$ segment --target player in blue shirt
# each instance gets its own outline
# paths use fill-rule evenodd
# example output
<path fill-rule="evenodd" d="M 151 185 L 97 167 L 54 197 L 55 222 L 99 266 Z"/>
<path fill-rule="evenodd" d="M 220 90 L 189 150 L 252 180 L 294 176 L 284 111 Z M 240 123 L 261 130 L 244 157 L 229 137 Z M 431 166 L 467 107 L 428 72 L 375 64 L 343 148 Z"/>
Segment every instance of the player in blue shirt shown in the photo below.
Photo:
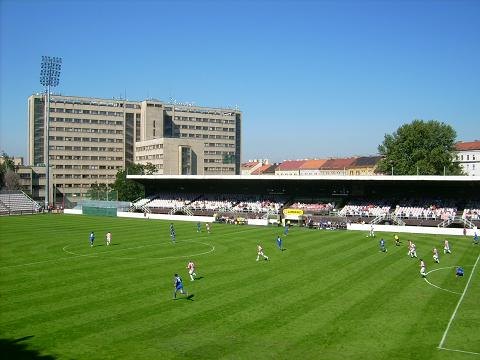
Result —
<path fill-rule="evenodd" d="M 93 231 L 92 231 L 89 236 L 90 245 L 92 248 L 94 243 L 95 237 L 95 235 Z"/>
<path fill-rule="evenodd" d="M 176 241 L 176 237 L 175 230 L 172 222 L 170 225 L 170 234 L 172 242 L 175 243 Z"/>
<path fill-rule="evenodd" d="M 276 242 L 279 249 L 279 250 L 283 251 L 282 242 L 282 240 L 280 236 L 277 236 Z"/>
<path fill-rule="evenodd" d="M 379 243 L 380 249 L 380 251 L 384 252 L 388 252 L 387 251 L 384 239 L 382 237 Z"/>
<path fill-rule="evenodd" d="M 178 274 L 174 274 L 174 282 L 173 280 L 174 287 L 175 291 L 174 289 L 173 299 L 175 300 L 176 298 L 177 292 L 181 292 L 179 293 L 184 294 L 188 297 L 188 292 L 184 291 L 183 286 L 183 282 L 181 278 Z"/>
<path fill-rule="evenodd" d="M 462 267 L 457 267 L 456 274 L 457 277 L 462 276 L 463 278 L 464 274 L 464 271 Z"/>
<path fill-rule="evenodd" d="M 479 243 L 479 241 L 477 231 L 474 232 L 473 243 L 474 245 L 478 245 Z"/>
<path fill-rule="evenodd" d="M 289 225 L 287 222 L 284 227 L 284 234 L 285 236 L 288 235 L 289 229 Z"/>
<path fill-rule="evenodd" d="M 197 232 L 201 232 L 201 223 L 199 222 L 197 222 Z"/>

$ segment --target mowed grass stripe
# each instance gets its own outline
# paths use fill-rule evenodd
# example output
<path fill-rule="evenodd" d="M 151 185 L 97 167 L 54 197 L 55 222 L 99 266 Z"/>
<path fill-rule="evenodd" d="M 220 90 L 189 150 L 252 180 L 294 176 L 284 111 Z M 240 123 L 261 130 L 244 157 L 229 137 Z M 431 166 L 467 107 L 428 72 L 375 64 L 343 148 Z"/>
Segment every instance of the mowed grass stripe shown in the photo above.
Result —
<path fill-rule="evenodd" d="M 411 346 L 401 352 L 395 338 L 405 336 L 406 344 L 413 344 L 419 332 L 425 337 L 425 329 L 438 328 L 437 306 L 451 307 L 452 297 L 438 299 L 437 291 L 418 277 L 418 260 L 406 259 L 406 249 L 389 247 L 388 254 L 378 253 L 378 239 L 367 239 L 363 233 L 310 231 L 296 228 L 283 238 L 287 251 L 282 253 L 276 249 L 275 238 L 283 229 L 214 225 L 212 234 L 196 234 L 195 223 L 175 223 L 178 239 L 196 239 L 214 244 L 217 250 L 211 255 L 195 258 L 202 279 L 192 283 L 186 281 L 186 288 L 195 294 L 194 301 L 170 300 L 172 293 L 171 279 L 173 272 L 178 272 L 188 281 L 185 268 L 187 259 L 175 259 L 160 261 L 145 259 L 154 252 L 147 247 L 138 253 L 140 260 L 125 260 L 110 258 L 81 258 L 69 263 L 55 262 L 47 268 L 40 266 L 26 267 L 18 272 L 7 270 L 8 282 L 0 282 L 1 290 L 13 293 L 19 309 L 31 306 L 34 310 L 30 319 L 15 315 L 14 306 L 0 298 L 0 305 L 7 303 L 12 322 L 0 317 L 0 331 L 10 337 L 23 335 L 27 330 L 35 333 L 33 346 L 64 358 L 88 359 L 127 358 L 177 358 L 187 356 L 198 358 L 236 358 L 255 353 L 258 358 L 310 358 L 319 353 L 352 358 L 360 354 L 374 354 L 373 358 L 402 358 L 404 353 L 413 354 L 413 348 L 428 357 L 432 354 L 425 346 Z M 168 222 L 93 218 L 59 216 L 52 223 L 53 233 L 46 236 L 51 242 L 43 248 L 38 237 L 32 247 L 37 257 L 50 257 L 52 252 L 61 254 L 66 242 L 61 233 L 72 230 L 71 241 L 81 249 L 88 249 L 88 233 L 93 229 L 97 233 L 110 230 L 122 245 L 132 242 L 148 244 L 157 240 L 169 242 Z M 439 238 L 412 235 L 421 252 L 429 255 L 433 244 L 439 247 Z M 386 352 L 377 351 L 379 343 L 369 338 L 368 329 L 376 326 L 375 336 L 383 330 L 393 334 L 380 344 Z M 453 256 L 445 261 L 467 261 L 462 253 L 470 250 L 462 243 L 455 243 Z M 271 262 L 255 262 L 257 243 L 262 243 Z M 22 284 L 19 292 L 12 291 L 16 273 L 27 282 L 36 282 L 29 288 Z M 376 307 L 370 304 L 378 297 L 379 302 L 396 306 Z M 8 245 L 11 255 L 18 250 L 14 241 Z M 414 302 L 432 305 L 412 307 L 405 305 Z M 77 283 L 70 289 L 66 283 L 73 279 Z M 408 326 L 408 319 L 415 319 L 416 326 Z M 425 321 L 419 308 L 430 315 Z M 346 334 L 345 339 L 336 339 L 335 334 Z M 23 260 L 20 250 L 16 258 L 6 260 Z M 362 322 L 362 309 L 369 319 Z M 319 344 L 318 336 L 329 340 Z M 366 349 L 362 352 L 357 349 L 362 343 Z M 44 318 L 35 314 L 48 311 Z M 427 344 L 439 341 L 428 338 Z M 27 261 L 32 253 L 24 254 Z M 27 299 L 34 294 L 31 303 Z"/>

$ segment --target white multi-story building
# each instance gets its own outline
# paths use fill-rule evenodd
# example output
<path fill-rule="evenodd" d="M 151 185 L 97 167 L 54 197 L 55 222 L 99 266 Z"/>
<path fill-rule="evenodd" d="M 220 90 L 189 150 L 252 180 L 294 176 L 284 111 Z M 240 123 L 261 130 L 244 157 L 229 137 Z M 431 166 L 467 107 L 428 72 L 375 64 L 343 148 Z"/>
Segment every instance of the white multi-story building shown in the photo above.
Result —
<path fill-rule="evenodd" d="M 53 173 L 51 195 L 57 191 L 66 196 L 83 197 L 93 184 L 112 184 L 118 171 L 134 163 L 143 164 L 152 163 L 157 168 L 157 174 L 182 175 L 240 174 L 241 126 L 241 112 L 237 109 L 215 108 L 195 106 L 188 104 L 173 104 L 155 100 L 133 101 L 70 96 L 52 95 L 50 100 L 49 145 L 50 165 Z M 44 122 L 45 98 L 43 94 L 29 96 L 28 102 L 29 128 L 28 144 L 29 152 L 29 165 L 41 168 L 44 164 Z M 44 171 L 39 171 L 37 184 L 32 189 L 33 196 L 40 199 L 45 175 Z"/>
<path fill-rule="evenodd" d="M 465 173 L 470 176 L 480 176 L 480 141 L 476 140 L 471 142 L 460 142 L 455 145 L 457 151 L 456 160 L 460 165 Z"/>

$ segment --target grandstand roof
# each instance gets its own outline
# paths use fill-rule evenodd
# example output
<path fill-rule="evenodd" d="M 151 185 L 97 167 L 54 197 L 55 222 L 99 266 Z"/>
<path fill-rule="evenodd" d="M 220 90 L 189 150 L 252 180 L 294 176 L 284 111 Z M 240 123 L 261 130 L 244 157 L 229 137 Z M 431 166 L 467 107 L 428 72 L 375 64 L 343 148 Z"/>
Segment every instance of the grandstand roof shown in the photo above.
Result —
<path fill-rule="evenodd" d="M 320 167 L 328 160 L 322 159 L 316 159 L 314 160 L 308 160 L 304 162 L 305 163 L 300 166 L 300 169 L 314 169 L 312 170 L 320 169 Z"/>
<path fill-rule="evenodd" d="M 467 142 L 460 142 L 455 144 L 455 146 L 456 150 L 460 151 L 475 150 L 480 150 L 480 141 L 476 140 L 477 141 Z"/>
<path fill-rule="evenodd" d="M 325 162 L 322 166 L 321 169 L 343 169 L 348 167 L 352 165 L 356 158 L 352 157 L 353 158 L 346 158 L 330 159 Z"/>
<path fill-rule="evenodd" d="M 418 182 L 426 181 L 431 182 L 467 182 L 480 183 L 480 176 L 425 176 L 406 175 L 402 176 L 380 175 L 316 175 L 302 176 L 298 175 L 294 176 L 290 175 L 128 175 L 127 179 L 150 180 L 224 180 L 247 180 L 252 181 L 261 180 L 276 181 L 274 180 L 289 181 L 306 181 L 315 180 L 338 181 L 353 181 L 386 182 L 409 182 L 413 181 Z"/>
<path fill-rule="evenodd" d="M 278 165 L 278 166 L 276 170 L 282 171 L 299 170 L 300 168 L 307 160 L 287 160 Z"/>
<path fill-rule="evenodd" d="M 360 196 L 389 197 L 408 198 L 412 196 L 437 198 L 443 196 L 454 196 L 459 199 L 480 201 L 480 176 L 418 176 L 362 175 L 358 176 L 348 175 L 301 176 L 297 175 L 142 175 L 127 175 L 128 179 L 135 180 L 143 184 L 147 195 L 155 194 L 159 192 L 184 193 L 213 193 L 224 194 L 228 193 L 251 194 L 279 194 L 287 196 L 343 197 L 348 196 L 356 197 Z"/>

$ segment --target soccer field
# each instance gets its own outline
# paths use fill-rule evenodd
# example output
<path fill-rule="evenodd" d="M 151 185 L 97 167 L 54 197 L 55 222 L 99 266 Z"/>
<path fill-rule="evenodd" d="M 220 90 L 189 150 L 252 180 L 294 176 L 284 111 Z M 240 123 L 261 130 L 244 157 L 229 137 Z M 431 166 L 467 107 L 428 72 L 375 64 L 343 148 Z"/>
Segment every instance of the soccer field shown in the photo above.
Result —
<path fill-rule="evenodd" d="M 177 244 L 170 242 L 169 222 L 150 220 L 58 215 L 0 217 L 0 341 L 2 358 L 13 359 L 315 359 L 480 359 L 480 289 L 479 262 L 480 246 L 473 246 L 471 238 L 399 234 L 403 245 L 394 247 L 393 234 L 377 233 L 374 240 L 362 232 L 315 230 L 293 228 L 286 237 L 281 228 L 213 224 L 211 234 L 197 232 L 196 223 L 175 222 Z M 419 260 L 407 257 L 406 240 L 416 241 L 418 257 L 427 261 L 428 282 L 419 276 Z M 190 296 L 173 300 L 173 273 L 179 273 Z M 185 266 L 190 259 L 196 262 L 198 279 L 191 283 Z M 256 246 L 262 244 L 269 261 L 256 261 Z M 435 245 L 440 251 L 440 264 L 433 263 L 431 251 Z M 451 242 L 452 254 L 444 255 L 442 250 L 445 237 Z M 388 253 L 379 252 L 378 241 L 383 236 L 387 243 Z M 463 278 L 455 278 L 455 265 L 462 265 L 466 271 Z M 277 234 L 283 237 L 285 251 L 279 251 L 275 242 Z M 106 247 L 104 239 L 106 231 L 112 232 L 112 246 Z M 92 229 L 96 235 L 95 247 L 90 247 L 88 236 Z"/>

